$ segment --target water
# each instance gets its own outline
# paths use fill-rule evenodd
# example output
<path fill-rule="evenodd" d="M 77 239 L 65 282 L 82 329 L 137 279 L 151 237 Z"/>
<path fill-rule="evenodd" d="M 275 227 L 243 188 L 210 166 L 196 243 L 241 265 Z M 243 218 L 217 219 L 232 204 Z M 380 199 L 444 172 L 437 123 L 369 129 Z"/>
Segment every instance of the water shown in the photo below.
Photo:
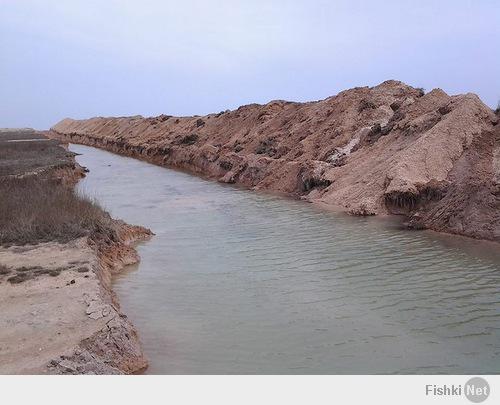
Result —
<path fill-rule="evenodd" d="M 238 189 L 88 147 L 72 145 L 70 149 L 82 154 L 77 160 L 91 171 L 79 186 L 95 197 L 116 217 L 151 228 L 157 236 L 137 247 L 143 261 L 115 278 L 114 287 L 123 309 L 138 329 L 150 366 L 147 373 L 273 373 L 296 374 L 325 373 L 460 373 L 500 373 L 500 253 L 497 245 L 427 232 L 402 231 L 395 223 L 371 218 L 356 218 L 320 210 L 307 203 Z"/>

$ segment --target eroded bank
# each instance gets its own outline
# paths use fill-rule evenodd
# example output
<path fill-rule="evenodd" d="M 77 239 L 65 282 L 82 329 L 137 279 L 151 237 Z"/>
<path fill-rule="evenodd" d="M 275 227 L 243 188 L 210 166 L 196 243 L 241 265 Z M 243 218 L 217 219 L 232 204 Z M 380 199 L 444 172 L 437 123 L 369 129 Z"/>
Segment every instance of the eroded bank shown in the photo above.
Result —
<path fill-rule="evenodd" d="M 407 216 L 410 228 L 425 228 L 483 239 L 500 241 L 500 127 L 493 111 L 474 94 L 450 96 L 438 88 L 426 93 L 396 81 L 387 81 L 377 86 L 351 89 L 321 101 L 305 103 L 274 101 L 264 105 L 251 104 L 237 109 L 204 116 L 176 117 L 165 115 L 148 118 L 141 117 L 95 118 L 84 120 L 65 119 L 54 126 L 48 135 L 72 142 L 93 146 L 170 167 L 178 168 L 226 183 L 234 183 L 257 190 L 264 189 L 296 196 L 341 209 L 354 215 L 402 214 Z"/>

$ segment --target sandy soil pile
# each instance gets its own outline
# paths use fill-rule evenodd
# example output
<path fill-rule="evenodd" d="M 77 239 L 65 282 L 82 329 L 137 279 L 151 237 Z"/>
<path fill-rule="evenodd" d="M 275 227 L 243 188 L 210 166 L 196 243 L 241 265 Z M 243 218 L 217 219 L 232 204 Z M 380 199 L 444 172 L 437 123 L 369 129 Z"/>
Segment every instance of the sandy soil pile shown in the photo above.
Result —
<path fill-rule="evenodd" d="M 409 217 L 409 226 L 416 228 L 425 228 L 500 241 L 500 151 L 498 117 L 474 94 L 450 96 L 438 88 L 427 93 L 396 81 L 387 81 L 375 87 L 355 88 L 318 102 L 301 103 L 273 101 L 265 105 L 246 105 L 235 110 L 199 117 L 175 117 L 164 115 L 153 117 L 94 118 L 86 120 L 65 119 L 51 128 L 52 136 L 73 142 L 85 144 L 144 159 L 158 164 L 184 169 L 220 181 L 295 195 L 341 209 L 355 215 L 404 214 Z"/>

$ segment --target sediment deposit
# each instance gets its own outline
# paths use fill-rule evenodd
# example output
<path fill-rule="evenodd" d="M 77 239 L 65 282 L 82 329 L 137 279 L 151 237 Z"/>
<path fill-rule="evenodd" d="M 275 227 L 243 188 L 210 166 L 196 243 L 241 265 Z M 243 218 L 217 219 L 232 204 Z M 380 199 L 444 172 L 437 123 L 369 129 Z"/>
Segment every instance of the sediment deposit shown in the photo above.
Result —
<path fill-rule="evenodd" d="M 387 81 L 377 86 L 350 89 L 321 101 L 304 103 L 273 101 L 263 105 L 246 105 L 235 110 L 195 117 L 174 117 L 165 115 L 149 118 L 140 117 L 94 118 L 83 120 L 64 119 L 52 128 L 49 135 L 69 142 L 80 143 L 147 160 L 154 163 L 180 169 L 228 183 L 234 183 L 258 190 L 268 190 L 297 196 L 357 215 L 402 214 L 408 216 L 408 227 L 421 229 L 426 228 L 500 242 L 500 133 L 497 115 L 474 94 L 450 96 L 438 88 L 426 93 L 397 81 Z"/>

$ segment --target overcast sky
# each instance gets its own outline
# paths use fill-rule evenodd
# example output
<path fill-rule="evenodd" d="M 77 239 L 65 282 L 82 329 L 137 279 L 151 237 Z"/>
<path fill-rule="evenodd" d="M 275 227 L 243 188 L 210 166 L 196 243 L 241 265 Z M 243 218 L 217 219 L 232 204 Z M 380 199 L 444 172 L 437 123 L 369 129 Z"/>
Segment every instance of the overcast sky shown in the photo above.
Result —
<path fill-rule="evenodd" d="M 182 0 L 100 1 L 0 0 L 0 127 L 22 127 L 48 128 L 64 117 L 83 118 L 95 116 L 136 115 L 148 116 L 161 114 L 184 115 L 203 114 L 233 108 L 243 104 L 281 99 L 303 101 L 321 99 L 353 86 L 375 85 L 387 79 L 396 79 L 427 90 L 438 87 L 450 94 L 474 92 L 493 108 L 500 98 L 500 0 L 330 1 L 231 0 L 211 1 Z"/>

